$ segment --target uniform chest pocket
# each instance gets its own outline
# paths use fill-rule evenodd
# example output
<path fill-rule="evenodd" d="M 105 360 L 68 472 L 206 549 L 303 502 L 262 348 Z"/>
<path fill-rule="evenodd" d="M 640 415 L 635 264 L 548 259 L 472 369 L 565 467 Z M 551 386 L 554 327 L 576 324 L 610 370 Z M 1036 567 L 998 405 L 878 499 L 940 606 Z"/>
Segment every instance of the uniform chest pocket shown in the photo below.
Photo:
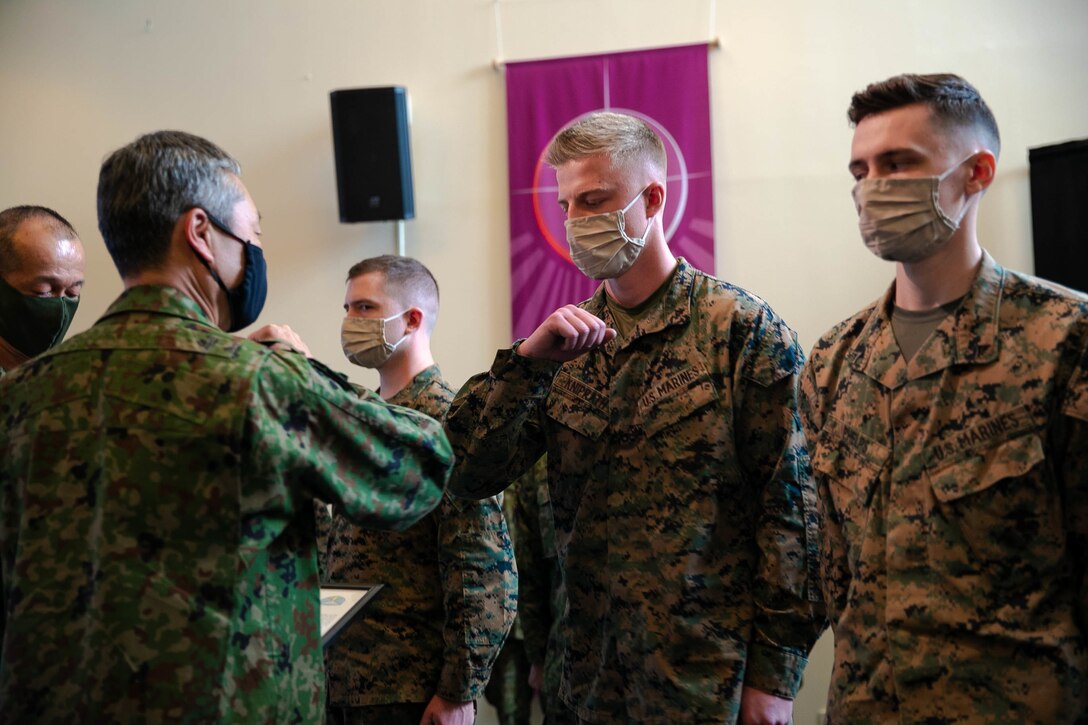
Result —
<path fill-rule="evenodd" d="M 934 568 L 959 573 L 974 571 L 984 574 L 1003 597 L 1028 592 L 1040 581 L 1049 580 L 1062 560 L 1065 539 L 1060 497 L 1054 477 L 1049 471 L 1041 432 L 1036 429 L 999 442 L 991 442 L 926 469 L 926 475 L 935 501 L 928 539 L 929 558 Z"/>
<path fill-rule="evenodd" d="M 555 379 L 545 405 L 546 413 L 551 419 L 585 437 L 597 441 L 608 427 L 607 397 L 566 372 L 560 372 Z"/>
<path fill-rule="evenodd" d="M 927 472 L 934 495 L 941 502 L 948 503 L 983 491 L 1006 479 L 1023 476 L 1046 458 L 1041 438 L 1037 433 L 1028 433 L 995 445 L 989 445 L 977 450 L 970 450 L 950 461 L 943 461 L 935 466 L 927 466 Z"/>
<path fill-rule="evenodd" d="M 634 423 L 641 428 L 646 437 L 650 437 L 686 419 L 701 416 L 707 412 L 714 413 L 717 407 L 719 396 L 708 374 L 702 373 L 688 383 L 688 386 L 667 395 L 654 395 L 669 385 L 668 381 L 651 389 L 640 401 Z"/>
<path fill-rule="evenodd" d="M 882 470 L 887 464 L 890 452 L 887 447 L 857 431 L 835 418 L 830 418 L 818 435 L 813 452 L 812 464 L 817 474 L 825 480 L 831 496 L 833 509 L 832 514 L 843 527 L 848 541 L 859 541 L 868 519 L 872 501 Z"/>

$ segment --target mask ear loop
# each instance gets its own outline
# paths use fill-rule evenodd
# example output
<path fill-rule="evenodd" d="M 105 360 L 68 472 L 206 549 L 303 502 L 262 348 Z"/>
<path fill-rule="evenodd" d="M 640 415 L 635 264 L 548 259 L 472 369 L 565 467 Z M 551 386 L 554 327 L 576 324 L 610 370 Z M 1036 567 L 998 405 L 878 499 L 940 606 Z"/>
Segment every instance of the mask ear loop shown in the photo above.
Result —
<path fill-rule="evenodd" d="M 974 151 L 969 154 L 942 174 L 936 177 L 936 183 L 933 190 L 933 205 L 940 217 L 954 229 L 958 229 L 961 222 L 967 211 L 968 200 L 965 198 L 964 202 L 956 219 L 954 220 L 946 214 L 940 204 L 939 197 L 940 184 L 949 176 L 969 160 L 973 158 L 978 152 Z"/>
<path fill-rule="evenodd" d="M 390 347 L 391 351 L 395 351 L 400 344 L 409 336 L 406 330 L 405 334 L 395 343 L 390 343 L 387 338 L 386 333 L 386 322 L 393 319 L 400 317 L 407 313 L 410 309 L 406 309 L 400 313 L 392 315 L 386 318 L 382 318 L 381 323 L 381 329 L 382 341 L 386 346 Z"/>
<path fill-rule="evenodd" d="M 648 217 L 646 227 L 641 237 L 632 238 L 626 233 L 625 214 L 645 193 L 649 188 L 650 185 L 646 185 L 622 210 L 618 211 L 618 229 L 623 238 L 629 243 L 634 244 L 640 247 L 645 247 L 646 240 L 654 215 Z"/>
<path fill-rule="evenodd" d="M 625 214 L 644 194 L 649 187 L 649 185 L 647 185 L 621 210 L 621 213 Z"/>

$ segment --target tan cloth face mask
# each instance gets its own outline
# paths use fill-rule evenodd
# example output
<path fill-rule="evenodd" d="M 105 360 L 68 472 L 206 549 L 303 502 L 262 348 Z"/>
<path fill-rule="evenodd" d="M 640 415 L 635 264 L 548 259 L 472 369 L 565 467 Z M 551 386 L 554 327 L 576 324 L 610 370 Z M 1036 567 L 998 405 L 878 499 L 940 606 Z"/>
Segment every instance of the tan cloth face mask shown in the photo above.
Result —
<path fill-rule="evenodd" d="M 859 216 L 859 229 L 865 245 L 876 255 L 885 260 L 910 263 L 925 259 L 950 238 L 958 228 L 967 207 L 966 200 L 955 220 L 946 215 L 939 205 L 939 188 L 942 181 L 972 156 L 969 156 L 939 176 L 904 178 L 861 179 L 855 185 L 852 193 Z"/>
<path fill-rule="evenodd" d="M 362 367 L 377 368 L 386 362 L 400 344 L 407 338 L 407 333 L 394 344 L 388 343 L 385 336 L 385 323 L 404 314 L 403 312 L 386 318 L 367 318 L 345 317 L 342 323 L 341 334 L 341 341 L 343 352 L 349 361 Z"/>
<path fill-rule="evenodd" d="M 572 261 L 587 277 L 594 279 L 612 279 L 620 276 L 632 266 L 644 247 L 653 217 L 648 218 L 642 237 L 630 237 L 625 231 L 625 214 L 646 191 L 648 185 L 622 209 L 584 217 L 565 220 L 565 228 Z"/>

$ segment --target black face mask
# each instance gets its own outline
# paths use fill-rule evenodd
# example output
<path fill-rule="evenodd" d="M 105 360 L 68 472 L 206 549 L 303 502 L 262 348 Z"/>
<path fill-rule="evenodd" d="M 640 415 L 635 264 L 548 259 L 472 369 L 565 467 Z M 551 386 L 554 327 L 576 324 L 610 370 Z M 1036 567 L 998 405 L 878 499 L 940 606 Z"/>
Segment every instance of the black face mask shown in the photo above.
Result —
<path fill-rule="evenodd" d="M 25 295 L 0 278 L 0 336 L 19 352 L 29 357 L 38 355 L 62 341 L 70 325 L 79 303 L 79 298 L 62 297 L 38 297 Z"/>
<path fill-rule="evenodd" d="M 211 223 L 231 238 L 243 244 L 244 248 L 244 269 L 242 282 L 233 290 L 227 288 L 218 274 L 203 258 L 197 255 L 198 259 L 207 267 L 213 278 L 226 295 L 230 311 L 231 323 L 228 332 L 235 332 L 247 326 L 256 320 L 263 308 L 267 294 L 267 270 L 262 248 L 237 236 L 227 226 L 205 210 Z"/>

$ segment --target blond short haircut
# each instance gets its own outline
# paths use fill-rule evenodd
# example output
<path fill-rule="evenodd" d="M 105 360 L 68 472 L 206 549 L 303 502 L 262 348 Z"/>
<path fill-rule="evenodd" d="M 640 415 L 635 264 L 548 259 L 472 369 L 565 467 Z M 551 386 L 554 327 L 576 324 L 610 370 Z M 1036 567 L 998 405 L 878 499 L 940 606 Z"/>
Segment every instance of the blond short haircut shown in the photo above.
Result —
<path fill-rule="evenodd" d="M 567 126 L 554 137 L 547 148 L 545 159 L 551 166 L 558 167 L 568 162 L 599 154 L 607 154 L 615 166 L 630 168 L 633 163 L 650 162 L 664 178 L 667 168 L 665 148 L 660 138 L 647 123 L 630 115 L 602 111 L 590 114 Z"/>

